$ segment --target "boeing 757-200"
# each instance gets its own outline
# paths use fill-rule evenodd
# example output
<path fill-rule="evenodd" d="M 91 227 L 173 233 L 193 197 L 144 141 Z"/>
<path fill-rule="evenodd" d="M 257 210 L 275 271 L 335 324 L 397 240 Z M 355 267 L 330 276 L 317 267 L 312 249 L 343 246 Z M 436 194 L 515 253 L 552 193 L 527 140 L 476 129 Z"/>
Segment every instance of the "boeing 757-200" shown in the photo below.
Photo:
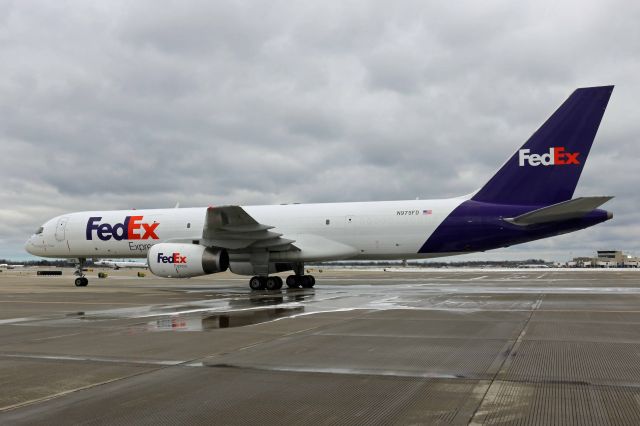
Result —
<path fill-rule="evenodd" d="M 471 194 L 455 198 L 432 200 L 245 206 L 235 205 L 195 208 L 76 212 L 62 215 L 46 222 L 26 243 L 26 250 L 31 254 L 46 257 L 79 259 L 75 282 L 76 286 L 86 286 L 88 282 L 82 270 L 86 258 L 146 258 L 151 272 L 160 277 L 193 277 L 230 270 L 235 274 L 254 275 L 249 281 L 250 289 L 280 289 L 284 281 L 275 272 L 294 271 L 286 279 L 287 287 L 314 287 L 315 277 L 305 274 L 304 263 L 338 260 L 414 259 L 456 255 L 505 247 L 583 229 L 612 218 L 612 213 L 597 208 L 613 197 L 606 196 L 572 197 L 614 86 L 578 88 L 501 168 L 481 187 Z"/>

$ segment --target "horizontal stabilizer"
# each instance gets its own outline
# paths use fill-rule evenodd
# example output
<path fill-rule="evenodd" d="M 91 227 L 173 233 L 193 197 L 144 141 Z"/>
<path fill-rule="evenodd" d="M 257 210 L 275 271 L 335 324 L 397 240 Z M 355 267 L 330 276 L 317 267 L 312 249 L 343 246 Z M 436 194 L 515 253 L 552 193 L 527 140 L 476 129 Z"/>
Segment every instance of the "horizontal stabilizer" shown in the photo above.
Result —
<path fill-rule="evenodd" d="M 603 204 L 613 198 L 612 196 L 597 196 L 595 197 L 581 197 L 559 203 L 523 214 L 514 218 L 505 218 L 504 220 L 517 225 L 525 226 L 556 221 L 560 221 L 580 218 Z"/>

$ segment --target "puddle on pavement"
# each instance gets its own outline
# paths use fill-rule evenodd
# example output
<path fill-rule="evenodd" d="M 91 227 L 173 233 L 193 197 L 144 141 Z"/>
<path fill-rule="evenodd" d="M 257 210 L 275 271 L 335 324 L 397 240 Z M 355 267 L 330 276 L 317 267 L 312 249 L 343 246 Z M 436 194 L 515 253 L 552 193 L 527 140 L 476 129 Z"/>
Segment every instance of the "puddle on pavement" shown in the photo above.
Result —
<path fill-rule="evenodd" d="M 286 303 L 307 302 L 313 300 L 315 296 L 315 293 L 292 294 L 274 293 L 267 293 L 263 294 L 252 294 L 249 298 L 243 297 L 229 300 L 229 307 L 238 309 L 254 306 L 272 306 Z"/>
<path fill-rule="evenodd" d="M 313 291 L 297 294 L 265 292 L 251 295 L 247 297 L 242 297 L 207 299 L 189 302 L 182 304 L 151 305 L 136 307 L 111 309 L 85 312 L 81 311 L 65 313 L 65 318 L 59 321 L 72 323 L 78 321 L 98 321 L 122 319 L 132 319 L 148 317 L 160 317 L 159 321 L 153 321 L 150 328 L 158 330 L 204 330 L 218 328 L 238 327 L 267 321 L 299 313 L 305 309 L 300 306 L 291 307 L 283 305 L 303 303 L 312 301 L 315 295 Z"/>
<path fill-rule="evenodd" d="M 225 328 L 240 327 L 267 322 L 277 319 L 302 313 L 304 309 L 303 305 L 294 307 L 288 307 L 250 310 L 225 312 L 203 315 L 177 315 L 159 318 L 148 323 L 148 329 L 152 331 L 205 331 Z"/>

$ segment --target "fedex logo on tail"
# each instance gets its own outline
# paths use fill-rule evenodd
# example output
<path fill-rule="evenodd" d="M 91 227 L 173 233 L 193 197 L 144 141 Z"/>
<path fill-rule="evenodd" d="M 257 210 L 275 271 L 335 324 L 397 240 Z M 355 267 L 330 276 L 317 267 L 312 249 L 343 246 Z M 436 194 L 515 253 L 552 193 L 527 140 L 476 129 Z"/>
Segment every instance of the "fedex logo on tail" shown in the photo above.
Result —
<path fill-rule="evenodd" d="M 90 217 L 87 223 L 86 230 L 86 240 L 93 240 L 93 232 L 95 231 L 98 238 L 103 241 L 107 241 L 112 238 L 117 241 L 126 240 L 134 240 L 159 239 L 156 233 L 156 229 L 160 224 L 156 222 L 152 223 L 146 223 L 142 222 L 144 216 L 126 216 L 124 222 L 113 225 L 106 223 L 100 223 L 103 217 Z"/>
<path fill-rule="evenodd" d="M 527 164 L 534 167 L 542 165 L 544 166 L 555 165 L 577 165 L 581 162 L 578 160 L 579 152 L 566 152 L 564 147 L 551 147 L 548 153 L 542 154 L 531 154 L 529 149 L 521 149 L 518 151 L 519 155 L 519 166 L 524 166 Z"/>
<path fill-rule="evenodd" d="M 180 253 L 176 252 L 172 253 L 172 255 L 166 256 L 162 253 L 160 251 L 157 255 L 157 263 L 161 263 L 182 264 L 186 264 L 187 262 L 187 258 L 186 256 L 182 256 Z"/>

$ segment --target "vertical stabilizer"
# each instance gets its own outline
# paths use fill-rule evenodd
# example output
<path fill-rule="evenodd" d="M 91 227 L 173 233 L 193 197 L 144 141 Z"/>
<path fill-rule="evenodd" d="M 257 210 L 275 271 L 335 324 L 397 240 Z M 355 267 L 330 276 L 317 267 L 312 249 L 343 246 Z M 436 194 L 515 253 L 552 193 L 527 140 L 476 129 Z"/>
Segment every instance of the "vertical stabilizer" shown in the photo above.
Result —
<path fill-rule="evenodd" d="M 503 166 L 472 198 L 476 201 L 494 203 L 528 205 L 550 205 L 571 199 L 612 92 L 613 86 L 578 88 L 569 97 L 555 112 Z"/>

